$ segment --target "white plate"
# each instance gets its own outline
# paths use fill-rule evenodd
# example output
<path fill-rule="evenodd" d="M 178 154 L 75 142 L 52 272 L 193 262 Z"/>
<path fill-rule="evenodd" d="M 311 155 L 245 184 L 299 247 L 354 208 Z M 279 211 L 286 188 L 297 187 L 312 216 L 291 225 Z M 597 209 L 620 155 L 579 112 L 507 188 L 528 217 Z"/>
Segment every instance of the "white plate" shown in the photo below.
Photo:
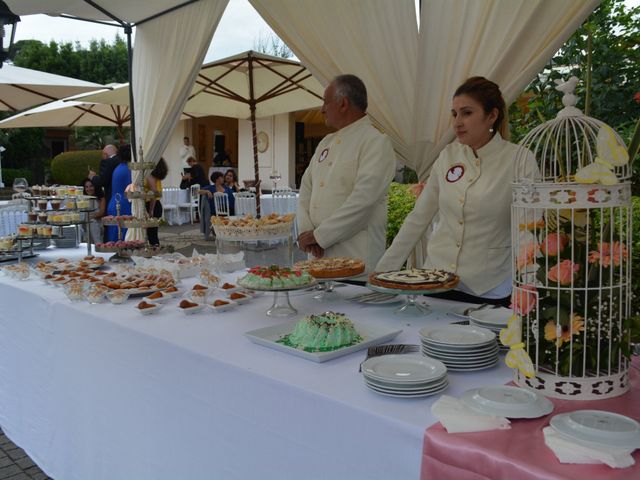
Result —
<path fill-rule="evenodd" d="M 495 353 L 499 351 L 499 347 L 495 343 L 490 346 L 482 349 L 466 350 L 450 350 L 437 348 L 431 345 L 427 344 L 423 344 L 421 347 L 422 350 L 425 350 L 435 354 L 439 354 L 448 356 L 452 356 L 458 358 L 465 358 L 482 356 Z"/>
<path fill-rule="evenodd" d="M 232 301 L 238 304 L 242 304 L 250 301 L 252 298 L 251 296 L 244 292 L 239 291 L 235 291 L 227 294 L 227 299 Z M 241 294 L 245 296 L 242 298 L 230 298 L 230 296 L 234 293 Z"/>
<path fill-rule="evenodd" d="M 205 308 L 205 304 L 198 304 L 198 305 L 190 307 L 185 308 L 178 306 L 178 308 L 183 314 L 187 315 L 191 315 L 197 313 L 201 311 Z"/>
<path fill-rule="evenodd" d="M 160 304 L 154 303 L 153 305 L 155 306 L 142 309 L 138 308 L 136 304 L 136 307 L 135 307 L 138 312 L 143 315 L 150 315 L 155 313 L 161 309 L 162 305 Z M 146 302 L 149 303 L 153 303 L 151 302 Z"/>
<path fill-rule="evenodd" d="M 498 355 L 498 349 L 495 350 L 486 354 L 470 356 L 461 356 L 455 355 L 443 354 L 439 352 L 430 351 L 429 349 L 422 349 L 422 352 L 425 356 L 438 359 L 444 361 L 450 361 L 454 363 L 461 363 L 465 364 L 471 362 L 480 362 L 497 359 Z"/>
<path fill-rule="evenodd" d="M 496 308 L 473 311 L 468 315 L 470 319 L 488 328 L 501 328 L 506 327 L 509 319 L 513 314 L 512 309 L 502 307 L 500 308 Z"/>
<path fill-rule="evenodd" d="M 382 392 L 390 393 L 407 394 L 411 394 L 426 393 L 441 390 L 444 386 L 448 384 L 448 379 L 445 377 L 438 382 L 426 387 L 414 388 L 394 388 L 386 386 L 381 386 L 365 378 L 365 383 L 367 386 Z"/>
<path fill-rule="evenodd" d="M 492 359 L 478 361 L 460 362 L 453 362 L 446 360 L 438 359 L 446 365 L 448 369 L 465 369 L 486 368 L 495 365 L 498 360 L 497 356 Z"/>
<path fill-rule="evenodd" d="M 365 376 L 364 377 L 366 383 L 377 388 L 391 391 L 412 392 L 432 390 L 438 388 L 443 384 L 448 382 L 447 376 L 442 377 L 436 381 L 422 384 L 395 384 L 381 381 Z"/>
<path fill-rule="evenodd" d="M 384 355 L 366 360 L 362 365 L 362 371 L 368 377 L 391 383 L 399 384 L 423 383 L 435 380 L 445 375 L 447 370 L 444 364 L 437 360 L 415 355 Z"/>
<path fill-rule="evenodd" d="M 491 415 L 503 416 L 509 418 L 536 418 L 549 414 L 553 409 L 553 403 L 545 397 L 530 390 L 509 386 L 489 386 L 485 387 L 472 389 L 464 392 L 460 398 L 463 403 L 470 408 L 479 412 Z"/>
<path fill-rule="evenodd" d="M 445 390 L 448 386 L 448 381 L 441 387 L 432 391 L 421 393 L 415 393 L 411 394 L 405 393 L 390 393 L 386 391 L 376 388 L 370 385 L 366 385 L 366 387 L 380 395 L 397 398 L 418 398 L 430 396 L 437 394 Z"/>
<path fill-rule="evenodd" d="M 233 308 L 237 305 L 237 303 L 227 298 L 214 298 L 208 300 L 207 305 L 215 312 L 216 312 L 220 313 L 229 310 Z M 228 302 L 228 304 L 220 306 L 214 306 L 213 303 L 217 300 L 221 300 L 227 302 Z"/>
<path fill-rule="evenodd" d="M 499 360 L 496 360 L 495 362 L 484 365 L 466 366 L 447 366 L 448 370 L 452 372 L 467 372 L 478 371 L 488 369 L 493 367 L 498 364 Z"/>
<path fill-rule="evenodd" d="M 557 415 L 551 418 L 550 425 L 559 433 L 577 440 L 604 446 L 611 446 L 629 448 L 640 448 L 640 424 L 631 418 L 626 416 L 610 412 L 598 410 L 579 410 L 573 412 Z"/>
<path fill-rule="evenodd" d="M 497 346 L 497 342 L 494 341 L 476 346 L 465 346 L 443 345 L 435 343 L 432 343 L 422 340 L 422 348 L 428 348 L 432 350 L 444 353 L 457 354 L 464 354 L 485 353 L 494 350 Z"/>
<path fill-rule="evenodd" d="M 435 344 L 461 346 L 472 346 L 482 345 L 490 342 L 495 339 L 495 334 L 488 329 L 479 327 L 463 325 L 456 325 L 452 324 L 448 325 L 435 327 L 425 327 L 419 331 L 420 335 L 426 342 Z"/>
<path fill-rule="evenodd" d="M 375 345 L 387 342 L 396 337 L 403 330 L 393 329 L 360 323 L 354 321 L 353 323 L 356 330 L 363 339 L 360 343 L 339 349 L 327 352 L 308 352 L 291 347 L 277 342 L 282 337 L 292 332 L 294 327 L 297 322 L 290 322 L 246 332 L 245 335 L 252 342 L 301 357 L 316 362 L 323 362 Z"/>

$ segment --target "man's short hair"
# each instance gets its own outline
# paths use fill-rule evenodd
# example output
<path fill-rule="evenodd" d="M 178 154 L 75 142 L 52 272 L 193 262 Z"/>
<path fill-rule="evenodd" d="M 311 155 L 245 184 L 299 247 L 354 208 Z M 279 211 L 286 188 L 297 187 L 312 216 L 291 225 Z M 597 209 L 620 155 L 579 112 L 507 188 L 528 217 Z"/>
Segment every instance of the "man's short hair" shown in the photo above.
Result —
<path fill-rule="evenodd" d="M 343 98 L 347 98 L 352 105 L 363 112 L 366 112 L 368 106 L 367 93 L 366 88 L 362 80 L 353 74 L 344 74 L 335 77 L 333 81 L 335 88 L 335 100 L 339 101 Z"/>

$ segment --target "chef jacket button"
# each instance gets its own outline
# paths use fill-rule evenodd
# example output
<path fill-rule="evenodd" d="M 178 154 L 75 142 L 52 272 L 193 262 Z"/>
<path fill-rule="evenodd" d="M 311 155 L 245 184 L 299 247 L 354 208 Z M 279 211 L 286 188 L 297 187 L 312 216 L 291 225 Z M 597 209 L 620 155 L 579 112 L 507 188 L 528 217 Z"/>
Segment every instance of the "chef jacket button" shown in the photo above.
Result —
<path fill-rule="evenodd" d="M 468 181 L 469 183 L 473 182 L 474 178 L 469 178 Z"/>
<path fill-rule="evenodd" d="M 453 269 L 457 268 L 456 267 L 456 264 L 452 264 L 454 263 L 450 264 L 450 268 Z"/>
<path fill-rule="evenodd" d="M 332 166 L 332 162 L 329 162 L 328 165 L 331 166 Z"/>
<path fill-rule="evenodd" d="M 464 197 L 459 197 L 459 201 L 460 203 L 464 203 Z"/>
<path fill-rule="evenodd" d="M 459 219 L 458 223 L 461 225 L 464 223 L 463 220 L 464 219 Z"/>
<path fill-rule="evenodd" d="M 456 246 L 459 247 L 460 247 L 460 242 L 456 242 Z"/>
<path fill-rule="evenodd" d="M 340 144 L 341 143 L 341 139 L 338 138 L 336 141 L 336 144 Z"/>
<path fill-rule="evenodd" d="M 324 187 L 324 183 L 322 180 L 319 185 L 320 187 Z"/>
<path fill-rule="evenodd" d="M 479 159 L 477 160 L 476 160 L 475 164 L 476 166 L 480 166 L 480 162 L 481 163 Z"/>

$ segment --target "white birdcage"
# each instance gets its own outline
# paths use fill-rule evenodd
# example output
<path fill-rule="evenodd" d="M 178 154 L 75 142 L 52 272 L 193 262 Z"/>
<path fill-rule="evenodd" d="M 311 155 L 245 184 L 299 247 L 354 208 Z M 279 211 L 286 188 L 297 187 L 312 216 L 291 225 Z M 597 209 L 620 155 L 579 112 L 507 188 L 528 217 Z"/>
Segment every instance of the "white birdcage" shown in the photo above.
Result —
<path fill-rule="evenodd" d="M 629 342 L 627 320 L 630 316 L 631 284 L 632 204 L 628 155 L 624 143 L 612 129 L 602 122 L 587 116 L 575 107 L 576 98 L 573 92 L 577 79 L 573 77 L 555 88 L 564 93 L 563 108 L 555 118 L 533 129 L 521 142 L 516 159 L 512 209 L 513 317 L 503 336 L 512 347 L 506 362 L 515 368 L 515 383 L 553 397 L 583 400 L 619 396 L 628 390 Z M 540 170 L 533 174 L 525 167 L 532 153 Z"/>

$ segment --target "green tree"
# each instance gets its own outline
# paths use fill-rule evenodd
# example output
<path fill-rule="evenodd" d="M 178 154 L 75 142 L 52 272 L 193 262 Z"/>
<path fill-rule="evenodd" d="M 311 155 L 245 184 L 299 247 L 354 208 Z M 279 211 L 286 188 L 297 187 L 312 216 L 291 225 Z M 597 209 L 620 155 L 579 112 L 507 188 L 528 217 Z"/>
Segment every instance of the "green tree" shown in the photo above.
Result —
<path fill-rule="evenodd" d="M 640 90 L 640 7 L 628 8 L 623 0 L 604 0 L 562 47 L 510 108 L 510 115 L 513 141 L 518 142 L 535 126 L 554 117 L 561 108 L 561 93 L 555 90 L 554 80 L 574 75 L 582 80 L 575 91 L 580 100 L 577 106 L 585 111 L 585 99 L 589 96 L 588 114 L 601 120 L 613 127 L 629 145 L 634 129 L 640 115 L 640 104 L 633 98 Z M 636 161 L 636 189 L 640 164 Z"/>

